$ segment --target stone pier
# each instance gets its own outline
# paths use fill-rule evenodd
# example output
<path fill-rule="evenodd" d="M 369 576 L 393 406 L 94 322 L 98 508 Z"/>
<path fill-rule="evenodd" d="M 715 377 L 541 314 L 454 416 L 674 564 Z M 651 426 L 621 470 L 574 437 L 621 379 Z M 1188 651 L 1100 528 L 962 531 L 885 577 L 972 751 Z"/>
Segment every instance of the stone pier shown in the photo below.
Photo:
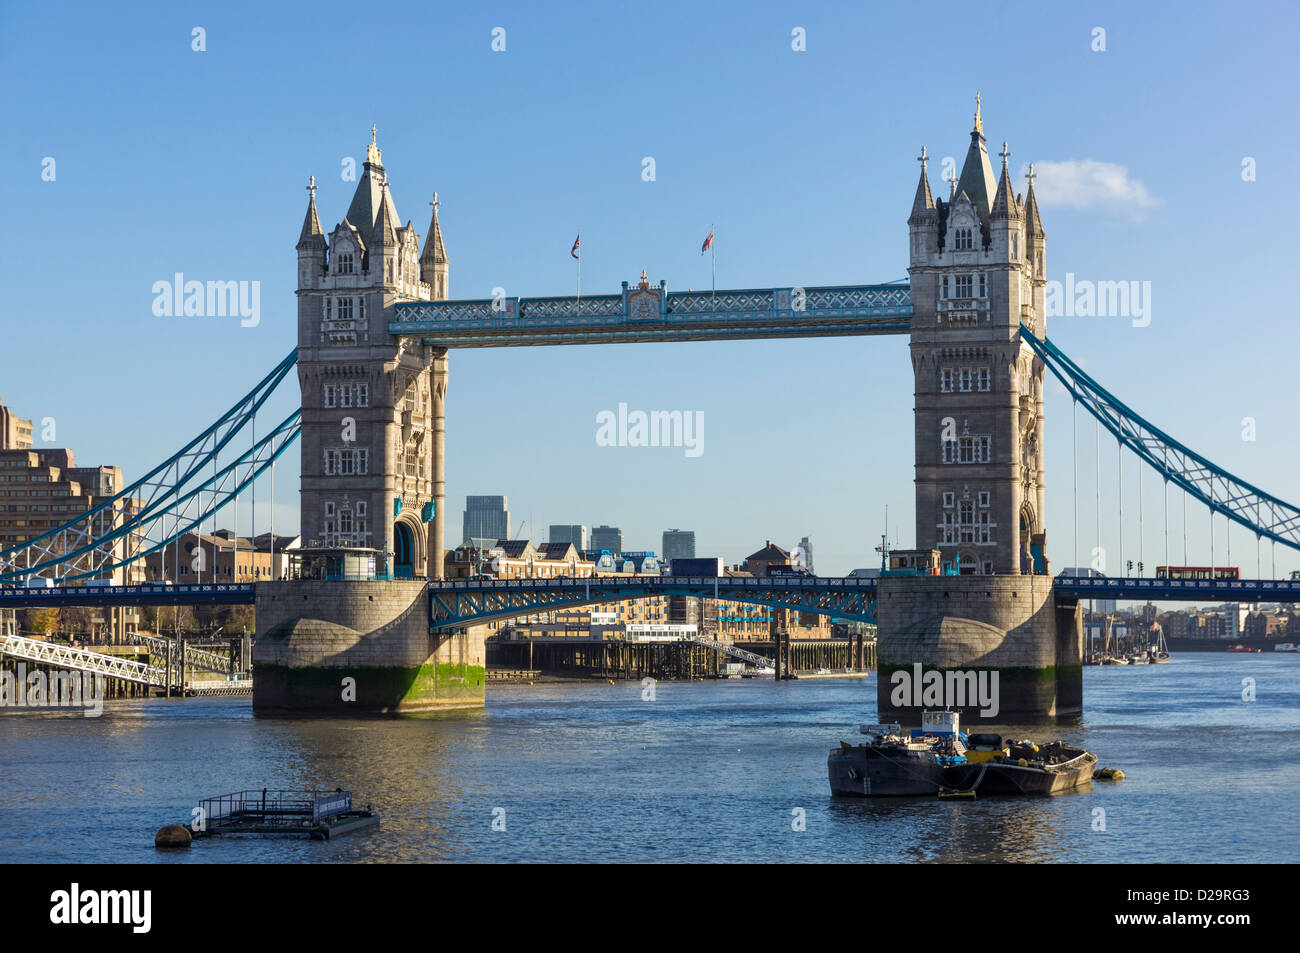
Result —
<path fill-rule="evenodd" d="M 257 639 L 254 651 L 253 707 L 256 714 L 361 715 L 481 707 L 485 704 L 485 649 L 482 629 L 466 633 L 430 633 L 426 590 L 423 581 L 301 581 L 258 583 L 256 601 Z"/>
<path fill-rule="evenodd" d="M 977 730 L 980 720 L 993 724 L 1079 714 L 1082 709 L 1082 616 L 1077 603 L 1057 603 L 1052 596 L 1052 578 L 1044 575 L 966 576 L 899 576 L 880 579 L 878 605 L 878 706 L 881 719 L 898 718 L 915 724 L 922 708 L 951 706 L 962 710 L 964 728 Z M 908 698 L 895 673 L 904 673 L 912 686 L 918 662 L 922 672 L 939 671 L 946 685 L 972 684 L 968 672 L 991 688 L 996 671 L 995 715 L 971 699 Z"/>

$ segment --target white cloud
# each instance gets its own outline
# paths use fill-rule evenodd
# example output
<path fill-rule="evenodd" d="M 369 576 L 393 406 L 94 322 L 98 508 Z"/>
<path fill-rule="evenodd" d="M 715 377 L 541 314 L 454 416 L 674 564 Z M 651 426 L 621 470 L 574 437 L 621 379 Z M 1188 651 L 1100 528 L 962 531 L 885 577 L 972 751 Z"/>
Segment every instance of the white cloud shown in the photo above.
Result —
<path fill-rule="evenodd" d="M 1139 217 L 1160 203 L 1140 180 L 1130 176 L 1127 166 L 1087 159 L 1056 162 L 1046 161 L 1035 163 L 1035 194 L 1040 206 L 1107 210 Z"/>

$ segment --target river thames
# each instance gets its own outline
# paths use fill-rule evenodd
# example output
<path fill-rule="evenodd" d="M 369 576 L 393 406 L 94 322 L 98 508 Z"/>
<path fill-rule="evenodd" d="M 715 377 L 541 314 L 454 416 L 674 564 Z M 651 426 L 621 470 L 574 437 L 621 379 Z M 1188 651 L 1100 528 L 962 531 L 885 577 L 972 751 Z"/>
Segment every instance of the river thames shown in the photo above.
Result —
<path fill-rule="evenodd" d="M 0 715 L 0 861 L 133 863 L 486 861 L 889 862 L 979 861 L 1295 863 L 1300 860 L 1300 842 L 1291 825 L 1300 813 L 1300 656 L 1185 653 L 1165 666 L 1085 668 L 1085 715 L 1074 723 L 1009 729 L 1015 736 L 1080 743 L 1128 778 L 1048 798 L 923 799 L 847 801 L 828 796 L 825 756 L 841 739 L 857 742 L 857 724 L 875 720 L 875 680 L 659 682 L 650 701 L 636 682 L 489 686 L 486 710 L 374 720 L 255 720 L 249 698 L 110 700 L 98 719 L 71 712 L 7 711 Z M 198 799 L 238 789 L 348 788 L 381 813 L 382 827 L 329 842 L 253 837 L 201 840 L 184 853 L 155 851 L 152 835 L 166 823 L 187 823 Z"/>

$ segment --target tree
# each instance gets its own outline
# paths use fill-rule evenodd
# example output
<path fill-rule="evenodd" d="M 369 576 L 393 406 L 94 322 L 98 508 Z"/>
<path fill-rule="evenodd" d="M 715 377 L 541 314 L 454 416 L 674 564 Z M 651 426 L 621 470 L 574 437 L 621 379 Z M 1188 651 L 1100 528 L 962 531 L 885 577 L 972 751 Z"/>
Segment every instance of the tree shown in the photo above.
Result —
<path fill-rule="evenodd" d="M 58 610 L 49 608 L 20 609 L 20 628 L 38 636 L 45 637 L 57 630 L 58 624 Z"/>

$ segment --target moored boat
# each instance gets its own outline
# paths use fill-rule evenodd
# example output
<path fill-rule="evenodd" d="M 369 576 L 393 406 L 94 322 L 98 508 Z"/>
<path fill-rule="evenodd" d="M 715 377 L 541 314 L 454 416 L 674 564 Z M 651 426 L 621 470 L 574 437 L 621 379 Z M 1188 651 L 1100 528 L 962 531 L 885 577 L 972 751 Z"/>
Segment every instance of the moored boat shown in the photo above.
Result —
<path fill-rule="evenodd" d="M 859 726 L 865 740 L 859 746 L 843 742 L 828 754 L 828 775 L 832 795 L 860 797 L 935 796 L 949 785 L 945 772 L 954 765 L 964 763 L 965 737 L 960 730 L 958 712 L 924 711 L 922 728 L 905 737 L 898 723 Z"/>
<path fill-rule="evenodd" d="M 1098 759 L 1086 750 L 1069 746 L 1059 741 L 1040 746 L 1027 741 L 1007 743 L 986 758 L 971 758 L 963 765 L 953 767 L 947 774 L 954 789 L 975 791 L 981 794 L 1050 794 L 1072 789 L 1090 782 Z"/>
<path fill-rule="evenodd" d="M 1008 741 L 994 733 L 963 734 L 957 711 L 923 711 L 923 725 L 906 737 L 897 723 L 860 726 L 865 741 L 858 746 L 843 742 L 828 754 L 828 774 L 832 796 L 875 797 L 906 796 L 972 796 L 976 794 L 1053 794 L 1090 783 L 1099 760 L 1091 752 L 1057 741 L 1040 746 L 1028 740 Z"/>

